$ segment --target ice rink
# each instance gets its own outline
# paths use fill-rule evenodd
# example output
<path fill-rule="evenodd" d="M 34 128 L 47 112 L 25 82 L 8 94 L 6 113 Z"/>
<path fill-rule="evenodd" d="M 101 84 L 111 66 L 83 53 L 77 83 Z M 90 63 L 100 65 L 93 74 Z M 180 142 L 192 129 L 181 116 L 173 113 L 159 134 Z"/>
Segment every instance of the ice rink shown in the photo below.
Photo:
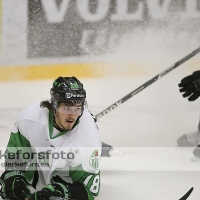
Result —
<path fill-rule="evenodd" d="M 101 186 L 101 191 L 97 200 L 120 200 L 124 199 L 147 200 L 175 200 L 179 199 L 193 186 L 194 190 L 188 199 L 193 200 L 199 199 L 200 193 L 200 162 L 191 161 L 193 148 L 178 148 L 176 142 L 177 138 L 183 134 L 192 132 L 197 130 L 199 118 L 200 104 L 200 100 L 193 102 L 188 102 L 187 99 L 183 99 L 178 90 L 178 82 L 185 76 L 194 71 L 189 67 L 193 64 L 191 59 L 156 82 L 108 114 L 101 118 L 98 122 L 102 140 L 114 146 L 115 150 L 120 152 L 115 152 L 111 158 L 101 158 L 101 169 L 102 173 Z M 0 130 L 1 136 L 0 143 L 1 147 L 5 147 L 7 143 L 10 133 L 20 110 L 31 103 L 49 98 L 49 90 L 52 84 L 52 80 L 44 80 L 40 81 L 32 81 L 0 82 L 1 99 L 0 110 L 1 115 L 0 124 Z M 93 114 L 97 114 L 110 105 L 141 85 L 155 75 L 150 73 L 142 76 L 122 78 L 116 76 L 112 78 L 108 77 L 96 79 L 81 79 L 86 89 L 89 108 Z M 182 56 L 177 57 L 173 57 L 162 65 L 157 71 L 158 73 L 171 65 Z M 185 51 L 181 55 L 186 56 Z"/>
<path fill-rule="evenodd" d="M 200 53 L 195 56 L 130 99 L 111 112 L 99 119 L 98 123 L 102 141 L 112 145 L 115 150 L 112 157 L 101 157 L 101 190 L 96 200 L 179 200 L 191 187 L 195 188 L 187 200 L 200 200 L 200 161 L 192 161 L 194 148 L 177 148 L 177 138 L 184 134 L 193 132 L 197 130 L 200 116 L 200 98 L 194 102 L 190 102 L 179 93 L 178 84 L 182 78 L 190 74 L 196 70 L 200 70 Z M 100 78 L 80 78 L 87 92 L 88 109 L 95 115 L 120 99 L 184 57 L 200 46 L 199 12 L 200 8 L 200 1 L 168 1 L 161 0 L 156 2 L 172 2 L 182 2 L 188 4 L 188 12 L 184 10 L 183 17 L 171 17 L 171 12 L 168 13 L 168 9 L 158 9 L 160 16 L 166 10 L 168 16 L 165 20 L 161 18 L 154 20 L 149 12 L 144 15 L 145 20 L 142 19 L 141 26 L 136 26 L 140 21 L 134 19 L 128 30 L 124 30 L 123 25 L 119 30 L 119 35 L 124 34 L 120 40 L 113 45 L 113 53 L 97 55 L 92 47 L 96 45 L 101 53 L 101 30 L 110 30 L 116 24 L 126 25 L 132 20 L 118 21 L 113 21 L 110 27 L 102 17 L 96 22 L 92 20 L 86 23 L 86 27 L 80 28 L 89 33 L 94 31 L 100 39 L 93 41 L 93 36 L 85 43 L 92 44 L 91 49 L 87 50 L 87 45 L 82 49 L 87 52 L 81 56 L 78 52 L 74 52 L 76 56 L 66 56 L 62 53 L 58 56 L 53 57 L 60 48 L 47 49 L 61 41 L 62 45 L 69 40 L 57 40 L 58 35 L 50 31 L 49 39 L 43 34 L 48 33 L 48 25 L 35 24 L 38 32 L 34 32 L 34 21 L 29 20 L 30 26 L 21 15 L 30 16 L 28 12 L 21 12 L 22 8 L 16 2 L 13 7 L 6 6 L 5 0 L 3 5 L 6 9 L 3 14 L 3 29 L 1 38 L 0 67 L 4 67 L 10 70 L 18 66 L 28 68 L 34 66 L 50 66 L 56 64 L 60 65 L 82 63 L 93 63 L 100 64 L 106 62 L 111 63 L 113 68 L 107 71 L 105 76 Z M 6 147 L 11 132 L 20 111 L 29 104 L 42 101 L 50 98 L 50 90 L 53 80 L 20 81 L 20 71 L 13 77 L 13 81 L 0 82 L 0 150 Z M 42 51 L 38 38 L 44 37 L 44 49 L 52 51 L 52 55 Z M 68 32 L 68 27 L 74 28 L 73 23 L 66 22 L 67 29 L 60 30 L 64 37 Z M 196 13 L 192 12 L 191 6 L 198 2 Z M 195 17 L 194 21 L 187 18 L 187 14 Z M 131 8 L 127 12 L 136 12 L 135 8 Z M 6 12 L 13 12 L 12 19 Z M 34 15 L 40 10 L 33 8 Z M 69 76 L 61 71 L 60 76 Z M 76 19 L 69 11 L 70 17 Z M 157 5 L 155 10 L 153 14 L 156 16 Z M 0 166 L 0 174 L 4 168 Z M 74 29 L 76 34 L 81 31 Z M 90 22 L 96 28 L 90 27 Z M 114 14 L 118 10 L 113 8 Z M 32 57 L 29 55 L 32 48 Z M 63 45 L 64 50 L 69 50 Z M 15 2 L 9 1 L 11 5 Z M 93 1 L 82 1 L 91 3 Z M 147 1 L 137 1 L 142 3 Z M 39 56 L 39 52 L 44 53 Z M 127 31 L 128 34 L 122 33 Z M 53 25 L 57 28 L 57 24 Z M 44 32 L 40 28 L 44 28 Z"/>

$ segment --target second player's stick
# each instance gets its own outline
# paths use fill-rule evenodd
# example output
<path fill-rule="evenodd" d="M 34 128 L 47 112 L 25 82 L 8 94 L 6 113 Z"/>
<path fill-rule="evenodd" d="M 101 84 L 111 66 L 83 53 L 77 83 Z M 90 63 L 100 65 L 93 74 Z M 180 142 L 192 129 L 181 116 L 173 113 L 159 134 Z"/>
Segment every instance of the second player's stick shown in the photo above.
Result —
<path fill-rule="evenodd" d="M 155 82 L 162 77 L 179 66 L 183 63 L 185 62 L 200 52 L 200 47 L 198 48 L 180 60 L 178 61 L 172 66 L 168 68 L 162 72 L 158 74 L 154 77 L 142 85 L 125 96 L 116 102 L 112 104 L 112 105 L 108 107 L 104 110 L 95 116 L 97 120 L 99 119 L 116 108 L 123 103 L 141 91 L 146 88 L 150 85 Z"/>
<path fill-rule="evenodd" d="M 65 198 L 53 196 L 51 196 L 50 195 L 49 200 L 74 200 L 76 199 Z M 184 196 L 179 199 L 180 200 L 185 200 L 189 197 L 193 190 L 193 186 Z M 26 199 L 26 196 L 24 200 L 31 200 L 28 196 Z M 26 194 L 29 196 L 30 196 L 30 194 Z"/>

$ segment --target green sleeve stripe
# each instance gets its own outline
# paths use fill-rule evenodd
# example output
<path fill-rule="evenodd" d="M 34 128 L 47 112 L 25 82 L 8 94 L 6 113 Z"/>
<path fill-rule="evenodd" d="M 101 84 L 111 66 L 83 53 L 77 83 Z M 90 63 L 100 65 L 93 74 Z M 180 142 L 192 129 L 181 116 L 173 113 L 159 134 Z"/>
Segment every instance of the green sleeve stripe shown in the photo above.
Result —
<path fill-rule="evenodd" d="M 82 167 L 82 165 L 78 165 L 74 167 L 73 168 L 70 164 L 70 170 L 69 168 L 70 172 L 70 178 L 72 178 L 72 181 L 75 182 L 79 182 L 83 183 L 85 179 L 86 178 L 88 178 L 86 177 L 90 175 L 90 174 L 84 171 Z"/>
<path fill-rule="evenodd" d="M 27 138 L 25 137 L 18 131 L 19 132 L 15 133 L 11 132 L 10 138 L 7 147 L 7 149 L 9 153 L 16 153 L 17 151 L 21 151 L 21 153 L 27 152 L 31 154 L 32 150 L 31 147 L 30 149 L 31 145 Z M 27 169 L 25 173 L 25 176 L 28 182 L 31 181 L 34 176 L 35 169 L 35 165 L 30 165 Z M 36 159 L 34 158 L 30 160 L 28 160 L 31 163 L 29 164 L 36 163 Z M 23 162 L 27 162 L 27 160 L 25 160 L 22 158 L 21 157 L 21 161 L 19 159 L 19 162 Z"/>
<path fill-rule="evenodd" d="M 27 138 L 23 136 L 20 132 L 15 133 L 11 132 L 10 138 L 7 146 L 8 148 L 11 147 L 31 147 L 30 143 L 27 139 Z"/>
<path fill-rule="evenodd" d="M 14 133 L 12 132 L 10 136 L 9 143 L 8 141 L 7 149 L 9 153 L 14 153 L 14 154 L 18 151 L 20 152 L 20 156 L 21 155 L 26 152 L 31 153 L 32 151 L 30 143 L 20 132 Z"/>

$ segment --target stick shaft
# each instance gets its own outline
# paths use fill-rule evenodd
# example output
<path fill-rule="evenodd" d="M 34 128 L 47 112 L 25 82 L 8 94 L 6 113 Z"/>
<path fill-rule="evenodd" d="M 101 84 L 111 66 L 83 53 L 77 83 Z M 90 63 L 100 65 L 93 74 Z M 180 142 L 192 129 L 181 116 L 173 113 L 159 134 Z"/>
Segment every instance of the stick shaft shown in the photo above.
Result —
<path fill-rule="evenodd" d="M 174 65 L 168 68 L 151 79 L 143 84 L 139 87 L 128 94 L 105 109 L 95 116 L 97 120 L 99 119 L 113 110 L 129 99 L 137 94 L 150 85 L 155 82 L 159 79 L 167 74 L 171 71 L 178 67 L 179 66 L 183 63 L 185 62 L 200 52 L 200 47 L 195 50 L 191 52 L 191 53 L 184 57 L 180 60 L 175 63 L 174 64 Z"/>

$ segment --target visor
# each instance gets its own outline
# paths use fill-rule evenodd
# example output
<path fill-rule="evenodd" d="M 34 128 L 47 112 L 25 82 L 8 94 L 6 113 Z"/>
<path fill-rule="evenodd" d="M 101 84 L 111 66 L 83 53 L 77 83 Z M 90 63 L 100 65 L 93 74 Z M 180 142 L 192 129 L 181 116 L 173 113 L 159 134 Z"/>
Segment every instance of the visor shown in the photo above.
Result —
<path fill-rule="evenodd" d="M 83 111 L 84 105 L 84 101 L 77 100 L 75 101 L 70 101 L 62 102 L 58 102 L 54 103 L 54 109 L 61 113 L 68 114 L 72 114 L 81 115 Z"/>

